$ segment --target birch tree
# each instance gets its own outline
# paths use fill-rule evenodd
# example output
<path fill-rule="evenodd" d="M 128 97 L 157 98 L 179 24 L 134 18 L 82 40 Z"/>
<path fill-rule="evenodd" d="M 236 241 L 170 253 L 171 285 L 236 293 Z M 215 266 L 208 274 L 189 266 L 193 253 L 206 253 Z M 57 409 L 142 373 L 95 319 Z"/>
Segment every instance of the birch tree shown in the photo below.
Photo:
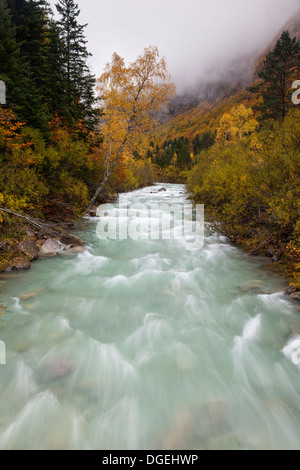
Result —
<path fill-rule="evenodd" d="M 92 207 L 122 157 L 130 155 L 135 151 L 139 151 L 142 147 L 145 135 L 152 129 L 156 122 L 155 115 L 175 94 L 175 87 L 167 70 L 167 65 L 164 58 L 160 59 L 158 49 L 150 46 L 132 63 L 126 66 L 124 59 L 115 52 L 112 58 L 112 62 L 108 63 L 104 72 L 98 81 L 98 89 L 100 101 L 100 110 L 103 115 L 101 130 L 104 141 L 105 163 L 105 174 L 90 203 Z"/>

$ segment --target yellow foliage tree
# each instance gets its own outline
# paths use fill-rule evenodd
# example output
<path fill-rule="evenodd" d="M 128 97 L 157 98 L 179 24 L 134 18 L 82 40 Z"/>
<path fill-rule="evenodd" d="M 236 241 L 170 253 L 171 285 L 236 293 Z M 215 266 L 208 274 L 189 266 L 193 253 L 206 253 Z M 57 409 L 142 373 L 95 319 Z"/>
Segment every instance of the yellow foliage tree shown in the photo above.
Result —
<path fill-rule="evenodd" d="M 103 147 L 105 154 L 106 169 L 104 178 L 91 201 L 90 205 L 94 204 L 98 196 L 122 157 L 130 155 L 135 151 L 140 152 L 143 147 L 145 134 L 149 132 L 155 124 L 155 113 L 175 95 L 175 87 L 171 80 L 165 59 L 159 59 L 159 53 L 157 47 L 149 47 L 144 50 L 143 55 L 139 56 L 136 61 L 126 66 L 124 59 L 114 52 L 111 63 L 107 64 L 105 71 L 98 81 L 98 90 L 101 103 L 100 107 L 103 117 L 101 128 L 104 141 Z"/>
<path fill-rule="evenodd" d="M 240 106 L 232 108 L 230 114 L 232 119 L 233 127 L 233 132 L 240 142 L 245 136 L 246 136 L 254 132 L 258 126 L 258 122 L 253 118 L 253 110 L 250 108 L 246 108 L 242 103 Z"/>
<path fill-rule="evenodd" d="M 217 130 L 216 142 L 218 146 L 226 147 L 230 142 L 235 141 L 242 141 L 247 135 L 251 134 L 255 131 L 258 126 L 258 122 L 253 118 L 253 112 L 251 108 L 247 108 L 242 104 L 237 107 L 231 109 L 230 113 L 225 113 L 220 120 L 220 124 Z"/>
<path fill-rule="evenodd" d="M 230 141 L 232 141 L 235 135 L 233 124 L 233 120 L 231 114 L 227 113 L 225 113 L 222 117 L 220 121 L 220 124 L 217 130 L 216 143 L 219 146 L 226 147 Z"/>

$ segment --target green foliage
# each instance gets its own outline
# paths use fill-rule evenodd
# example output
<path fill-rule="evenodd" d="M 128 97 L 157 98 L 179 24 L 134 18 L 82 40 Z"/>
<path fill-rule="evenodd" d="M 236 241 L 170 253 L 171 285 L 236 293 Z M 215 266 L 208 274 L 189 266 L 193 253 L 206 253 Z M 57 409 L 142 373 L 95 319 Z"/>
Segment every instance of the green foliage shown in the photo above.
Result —
<path fill-rule="evenodd" d="M 0 172 L 1 204 L 9 209 L 21 212 L 30 212 L 37 216 L 43 216 L 47 211 L 47 206 L 56 202 L 64 206 L 69 206 L 69 212 L 78 214 L 86 207 L 90 195 L 88 190 L 98 183 L 101 178 L 102 163 L 97 159 L 97 152 L 92 145 L 84 140 L 74 140 L 72 135 L 66 130 L 60 129 L 54 142 L 50 145 L 46 142 L 39 130 L 26 127 L 17 122 L 15 116 L 10 110 L 0 113 Z"/>
<path fill-rule="evenodd" d="M 62 19 L 58 22 L 53 19 L 53 14 L 46 0 L 0 0 L 0 78 L 6 82 L 8 90 L 8 103 L 28 125 L 42 131 L 44 137 L 49 138 L 49 124 L 56 116 L 60 116 L 61 120 L 71 128 L 77 127 L 78 122 L 83 123 L 87 131 L 93 130 L 99 119 L 99 112 L 94 108 L 95 100 L 94 88 L 95 84 L 95 79 L 90 73 L 87 63 L 90 56 L 87 50 L 84 34 L 85 26 L 79 25 L 77 19 L 79 12 L 77 4 L 72 0 L 60 0 L 58 7 Z"/>
<path fill-rule="evenodd" d="M 299 244 L 300 208 L 300 122 L 299 110 L 297 109 L 284 119 L 283 123 L 275 123 L 271 126 L 258 132 L 254 130 L 241 140 L 237 136 L 225 144 L 216 144 L 210 150 L 202 152 L 197 163 L 188 176 L 188 187 L 196 200 L 206 205 L 207 212 L 213 219 L 221 222 L 222 228 L 231 238 L 247 247 L 249 251 L 266 252 L 269 246 L 274 246 L 278 253 L 278 257 L 286 258 L 288 251 L 286 247 L 291 240 Z M 289 254 L 289 270 L 291 274 L 296 263 Z M 228 118 L 235 116 L 235 109 L 232 113 Z"/>
<path fill-rule="evenodd" d="M 21 53 L 20 46 L 17 42 L 16 35 L 16 27 L 12 22 L 12 16 L 11 12 L 8 8 L 6 0 L 0 0 L 0 9 L 1 13 L 0 18 L 0 79 L 6 81 L 7 93 L 7 102 L 14 105 L 19 112 L 25 107 L 28 98 L 29 80 L 29 70 L 28 65 L 25 61 Z"/>
<path fill-rule="evenodd" d="M 84 121 L 89 130 L 93 130 L 98 121 L 98 111 L 94 110 L 95 99 L 94 90 L 97 81 L 90 71 L 87 62 L 91 55 L 88 51 L 86 47 L 87 42 L 85 38 L 84 31 L 87 25 L 80 25 L 77 20 L 80 13 L 78 5 L 72 0 L 60 0 L 56 6 L 60 17 L 58 25 L 62 42 L 62 57 L 64 65 L 65 91 L 65 105 L 64 114 L 66 118 L 66 122 L 71 125 L 79 121 Z"/>
<path fill-rule="evenodd" d="M 299 79 L 300 71 L 300 45 L 297 38 L 291 38 L 288 31 L 284 31 L 277 43 L 274 50 L 267 55 L 262 70 L 258 74 L 261 81 L 256 85 L 249 88 L 249 90 L 255 93 L 260 93 L 262 99 L 258 108 L 261 120 L 269 119 L 282 120 L 293 107 L 292 100 L 292 84 L 294 80 Z"/>
<path fill-rule="evenodd" d="M 47 132 L 47 124 L 50 118 L 51 109 L 48 105 L 50 90 L 52 86 L 52 71 L 48 63 L 50 42 L 49 35 L 49 11 L 45 1 L 7 0 L 12 21 L 11 28 L 8 29 L 9 34 L 13 34 L 21 55 L 18 59 L 18 66 L 23 68 L 23 77 L 19 74 L 10 81 L 11 95 L 17 99 L 9 103 L 14 105 L 20 117 L 33 127 L 37 127 L 45 133 Z M 21 86 L 24 93 L 23 98 L 20 95 L 16 96 L 16 91 Z M 3 65 L 1 63 L 0 68 L 0 72 Z"/>
<path fill-rule="evenodd" d="M 203 150 L 207 150 L 214 145 L 215 141 L 215 133 L 209 131 L 202 134 L 197 134 L 192 143 L 193 145 L 194 154 L 197 155 Z"/>
<path fill-rule="evenodd" d="M 288 275 L 293 278 L 295 287 L 300 287 L 300 108 L 292 105 L 292 82 L 300 79 L 300 46 L 296 39 L 292 39 L 288 32 L 284 32 L 273 51 L 268 54 L 259 75 L 261 81 L 254 86 L 232 97 L 214 105 L 203 103 L 197 107 L 173 119 L 158 129 L 152 138 L 149 154 L 162 168 L 160 177 L 166 181 L 179 182 L 181 177 L 186 177 L 188 188 L 192 196 L 197 202 L 205 204 L 206 214 L 212 222 L 217 222 L 218 229 L 227 234 L 232 240 L 241 244 L 251 253 L 267 254 L 282 262 Z M 192 167 L 190 171 L 179 172 L 174 164 L 174 143 L 181 139 L 189 143 L 191 155 Z"/>
<path fill-rule="evenodd" d="M 155 149 L 150 146 L 149 150 L 148 155 L 152 160 L 156 164 L 160 167 L 163 168 L 173 165 L 172 166 L 182 169 L 186 168 L 190 168 L 192 163 L 191 154 L 191 145 L 188 139 L 183 137 L 178 138 L 180 139 L 166 140 L 163 144 L 161 149 L 158 145 Z"/>
<path fill-rule="evenodd" d="M 198 135 L 201 139 L 205 139 L 205 148 L 209 148 L 214 143 L 216 133 L 220 120 L 224 114 L 230 112 L 231 109 L 242 104 L 246 107 L 254 108 L 260 98 L 253 94 L 245 90 L 219 103 L 217 102 L 213 105 L 205 102 L 190 110 L 185 113 L 174 118 L 162 126 L 160 126 L 152 137 L 153 144 L 161 148 L 165 140 L 177 140 L 181 137 L 187 138 L 191 144 L 191 151 L 193 151 L 192 145 L 194 140 Z"/>

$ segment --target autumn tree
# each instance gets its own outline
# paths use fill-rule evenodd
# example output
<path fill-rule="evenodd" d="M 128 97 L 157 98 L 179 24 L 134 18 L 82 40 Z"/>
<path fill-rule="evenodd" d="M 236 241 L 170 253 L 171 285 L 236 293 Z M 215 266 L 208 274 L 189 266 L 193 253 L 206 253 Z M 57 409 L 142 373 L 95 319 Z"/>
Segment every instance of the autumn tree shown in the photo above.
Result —
<path fill-rule="evenodd" d="M 233 140 L 234 136 L 233 123 L 232 117 L 229 113 L 225 113 L 221 118 L 219 126 L 217 130 L 216 143 L 219 145 L 223 146 L 227 146 L 229 142 Z"/>
<path fill-rule="evenodd" d="M 107 64 L 106 69 L 98 81 L 98 89 L 101 102 L 101 111 L 104 115 L 101 130 L 104 139 L 105 165 L 105 174 L 102 182 L 95 192 L 90 204 L 94 204 L 106 183 L 120 161 L 121 157 L 142 149 L 145 145 L 144 136 L 152 129 L 156 122 L 155 115 L 165 103 L 175 95 L 175 87 L 170 78 L 165 59 L 160 59 L 158 49 L 154 47 L 148 47 L 135 61 L 126 66 L 124 59 L 115 53 L 112 58 L 111 63 Z"/>
<path fill-rule="evenodd" d="M 253 117 L 253 111 L 251 108 L 247 108 L 242 104 L 238 106 L 231 109 L 230 113 L 225 113 L 221 118 L 219 127 L 217 131 L 216 144 L 226 147 L 231 141 L 241 141 L 247 136 L 254 132 L 258 126 L 258 122 Z"/>

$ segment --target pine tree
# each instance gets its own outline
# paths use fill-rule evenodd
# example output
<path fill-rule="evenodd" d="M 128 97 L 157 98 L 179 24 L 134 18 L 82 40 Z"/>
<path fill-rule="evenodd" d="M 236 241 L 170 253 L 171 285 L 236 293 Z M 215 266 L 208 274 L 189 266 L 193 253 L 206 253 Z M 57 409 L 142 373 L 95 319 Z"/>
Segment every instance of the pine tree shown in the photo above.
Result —
<path fill-rule="evenodd" d="M 82 120 L 86 126 L 90 131 L 94 128 L 98 120 L 98 113 L 93 107 L 95 100 L 94 90 L 96 82 L 95 78 L 91 73 L 87 63 L 88 60 L 91 55 L 88 51 L 86 46 L 87 42 L 85 38 L 84 31 L 87 25 L 79 25 L 78 20 L 80 13 L 78 5 L 72 0 L 60 0 L 56 7 L 60 15 L 60 21 L 58 22 L 62 39 L 64 44 L 63 48 L 66 82 L 66 92 L 67 96 L 66 100 L 65 115 L 69 124 L 73 125 Z"/>
<path fill-rule="evenodd" d="M 8 4 L 12 15 L 12 21 L 15 28 L 15 35 L 22 59 L 25 64 L 25 72 L 23 78 L 26 84 L 26 88 L 23 101 L 17 103 L 18 109 L 18 113 L 28 124 L 41 130 L 46 133 L 48 129 L 48 122 L 50 118 L 50 113 L 48 108 L 46 99 L 47 91 L 46 80 L 47 82 L 46 60 L 46 50 L 48 46 L 47 38 L 48 16 L 49 11 L 47 3 L 43 0 L 8 0 Z"/>
<path fill-rule="evenodd" d="M 0 41 L 0 48 L 7 50 L 6 55 L 0 63 L 0 72 L 4 76 L 7 69 L 6 79 L 9 87 L 9 101 L 15 108 L 19 116 L 30 125 L 40 129 L 46 137 L 49 131 L 48 123 L 55 115 L 63 116 L 66 105 L 66 88 L 65 71 L 63 61 L 63 42 L 60 37 L 60 31 L 53 18 L 53 14 L 46 0 L 0 0 L 5 6 L 6 2 L 9 8 L 2 7 L 6 15 L 2 15 L 3 31 Z M 10 39 L 11 46 L 7 47 Z"/>
<path fill-rule="evenodd" d="M 249 88 L 250 92 L 261 93 L 263 100 L 257 109 L 262 113 L 261 120 L 268 119 L 283 120 L 289 110 L 293 107 L 292 100 L 292 84 L 295 79 L 299 78 L 300 70 L 300 45 L 296 38 L 291 38 L 288 31 L 284 31 L 277 43 L 274 50 L 267 55 L 264 63 L 263 70 L 258 74 L 261 81 L 258 85 Z"/>
<path fill-rule="evenodd" d="M 48 109 L 51 115 L 51 117 L 58 116 L 63 119 L 67 101 L 65 72 L 63 58 L 63 42 L 60 36 L 59 28 L 55 21 L 50 16 L 47 29 L 47 38 L 44 51 L 45 62 L 44 63 L 44 90 L 43 97 L 47 104 Z"/>
<path fill-rule="evenodd" d="M 26 78 L 28 75 L 28 68 L 21 55 L 20 49 L 17 43 L 16 36 L 16 30 L 13 24 L 9 8 L 6 0 L 0 0 L 0 73 L 0 79 L 6 83 L 7 91 L 7 104 L 14 107 L 19 112 L 26 103 L 26 96 L 29 84 Z"/>

